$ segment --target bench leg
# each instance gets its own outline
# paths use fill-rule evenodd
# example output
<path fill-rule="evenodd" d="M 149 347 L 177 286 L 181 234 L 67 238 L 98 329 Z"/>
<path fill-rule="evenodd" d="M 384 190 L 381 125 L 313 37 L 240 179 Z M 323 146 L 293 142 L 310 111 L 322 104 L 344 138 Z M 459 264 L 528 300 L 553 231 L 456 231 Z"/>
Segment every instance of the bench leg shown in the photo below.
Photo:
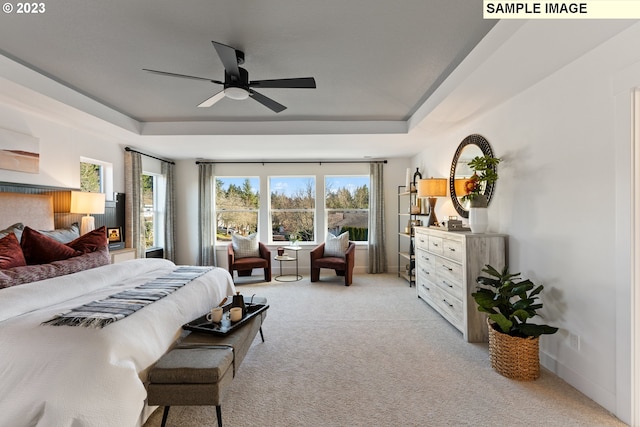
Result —
<path fill-rule="evenodd" d="M 261 338 L 261 339 L 263 343 L 265 342 L 262 329 L 261 326 L 259 330 Z"/>
<path fill-rule="evenodd" d="M 218 427 L 222 427 L 221 409 L 221 407 L 222 406 L 218 405 L 216 407 L 216 412 L 218 424 Z"/>
<path fill-rule="evenodd" d="M 169 412 L 170 406 L 165 406 L 164 409 L 161 425 L 161 427 L 165 427 Z"/>

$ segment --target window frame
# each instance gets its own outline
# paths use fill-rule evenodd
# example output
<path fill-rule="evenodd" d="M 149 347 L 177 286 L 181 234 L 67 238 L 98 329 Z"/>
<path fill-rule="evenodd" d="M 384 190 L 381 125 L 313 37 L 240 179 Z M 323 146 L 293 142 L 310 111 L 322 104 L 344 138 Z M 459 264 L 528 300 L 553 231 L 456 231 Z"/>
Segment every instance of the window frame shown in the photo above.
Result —
<path fill-rule="evenodd" d="M 267 177 L 267 183 L 268 189 L 267 193 L 268 201 L 268 238 L 269 244 L 275 245 L 282 244 L 283 240 L 274 240 L 273 229 L 273 213 L 282 212 L 307 212 L 312 214 L 312 218 L 313 240 L 300 240 L 299 243 L 306 244 L 317 244 L 318 213 L 317 210 L 318 209 L 317 196 L 318 187 L 317 182 L 317 175 L 271 175 Z M 303 179 L 312 181 L 313 185 L 312 196 L 313 194 L 313 207 L 309 208 L 298 208 L 290 209 L 272 208 L 272 180 L 277 178 L 284 179 Z M 288 239 L 283 242 L 288 242 L 291 240 Z"/>
<path fill-rule="evenodd" d="M 255 233 L 259 233 L 261 229 L 261 190 L 260 192 L 261 184 L 260 176 L 247 176 L 243 175 L 239 176 L 221 175 L 214 176 L 213 189 L 214 193 L 213 198 L 213 215 L 215 223 L 215 239 L 216 243 L 227 244 L 232 241 L 230 236 L 229 239 L 218 239 L 218 212 L 255 212 L 257 220 L 256 221 L 256 229 Z M 242 180 L 249 180 L 250 184 L 252 179 L 257 180 L 257 185 L 251 188 L 257 188 L 258 204 L 257 208 L 253 208 L 222 210 L 218 208 L 218 204 L 217 183 L 218 179 L 225 179 Z"/>
<path fill-rule="evenodd" d="M 370 204 L 371 192 L 371 179 L 370 175 L 362 174 L 328 174 L 324 176 L 324 191 L 323 198 L 325 232 L 330 233 L 329 224 L 329 216 L 331 212 L 340 212 L 345 210 L 359 212 L 367 212 L 367 223 L 369 223 L 369 219 L 371 214 L 370 210 L 371 202 Z M 341 209 L 327 207 L 328 196 L 327 185 L 327 180 L 333 178 L 366 178 L 367 182 L 367 189 L 369 196 L 368 204 L 367 208 L 348 208 L 350 209 L 340 208 Z M 367 234 L 367 240 L 353 240 L 350 235 L 350 240 L 358 244 L 368 244 L 368 232 Z"/>

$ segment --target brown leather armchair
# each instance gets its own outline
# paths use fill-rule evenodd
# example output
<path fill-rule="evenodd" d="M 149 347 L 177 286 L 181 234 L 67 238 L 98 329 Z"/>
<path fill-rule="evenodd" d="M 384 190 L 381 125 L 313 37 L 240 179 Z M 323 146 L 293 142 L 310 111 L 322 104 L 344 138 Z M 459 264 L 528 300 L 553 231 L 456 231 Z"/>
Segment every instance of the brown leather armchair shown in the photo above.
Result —
<path fill-rule="evenodd" d="M 254 268 L 264 268 L 264 277 L 265 281 L 269 282 L 272 280 L 271 269 L 271 255 L 269 249 L 263 243 L 259 242 L 259 257 L 250 257 L 238 258 L 236 259 L 232 244 L 228 244 L 228 269 L 233 279 L 233 271 L 236 270 L 239 277 L 250 276 Z"/>
<path fill-rule="evenodd" d="M 349 245 L 345 253 L 345 258 L 335 257 L 324 257 L 324 242 L 315 248 L 310 252 L 311 282 L 319 282 L 320 268 L 335 269 L 337 276 L 344 276 L 345 280 L 345 286 L 348 286 L 352 284 L 353 272 L 355 261 L 355 243 L 349 240 Z"/>

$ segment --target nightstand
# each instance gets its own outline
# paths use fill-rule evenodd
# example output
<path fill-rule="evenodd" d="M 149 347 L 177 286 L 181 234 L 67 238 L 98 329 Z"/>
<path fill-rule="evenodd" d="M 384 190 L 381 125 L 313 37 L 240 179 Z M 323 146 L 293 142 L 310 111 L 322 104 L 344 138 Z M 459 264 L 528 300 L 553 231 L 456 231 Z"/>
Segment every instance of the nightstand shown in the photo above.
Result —
<path fill-rule="evenodd" d="M 134 259 L 136 258 L 136 252 L 134 248 L 126 248 L 117 250 L 110 251 L 111 261 L 112 264 Z"/>

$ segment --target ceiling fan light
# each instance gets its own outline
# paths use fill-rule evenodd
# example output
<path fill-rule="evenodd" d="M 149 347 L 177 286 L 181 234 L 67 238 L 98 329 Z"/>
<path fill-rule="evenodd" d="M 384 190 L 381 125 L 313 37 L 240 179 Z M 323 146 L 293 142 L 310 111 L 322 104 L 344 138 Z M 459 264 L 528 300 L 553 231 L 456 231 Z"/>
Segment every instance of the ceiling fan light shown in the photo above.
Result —
<path fill-rule="evenodd" d="M 246 90 L 242 88 L 236 87 L 228 87 L 224 89 L 225 96 L 232 99 L 239 100 L 243 100 L 248 98 L 250 93 Z"/>

